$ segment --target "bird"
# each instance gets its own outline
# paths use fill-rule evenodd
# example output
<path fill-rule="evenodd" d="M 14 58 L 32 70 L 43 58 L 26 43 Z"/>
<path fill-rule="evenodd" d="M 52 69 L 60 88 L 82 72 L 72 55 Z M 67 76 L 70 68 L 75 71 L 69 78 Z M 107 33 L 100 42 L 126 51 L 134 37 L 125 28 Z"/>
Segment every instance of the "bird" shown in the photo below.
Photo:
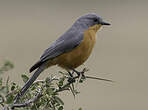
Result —
<path fill-rule="evenodd" d="M 99 29 L 104 25 L 110 25 L 110 23 L 105 22 L 100 16 L 95 13 L 89 13 L 79 17 L 69 29 L 63 34 L 54 42 L 50 45 L 50 47 L 45 50 L 41 56 L 38 62 L 33 65 L 30 69 L 29 71 L 30 73 L 36 70 L 29 80 L 27 81 L 20 91 L 20 92 L 17 96 L 17 97 L 22 96 L 37 78 L 40 74 L 42 72 L 46 69 L 52 66 L 57 65 L 62 68 L 69 72 L 73 70 L 74 71 L 78 73 L 75 69 L 81 65 L 87 60 L 91 53 L 93 49 L 94 45 L 96 41 L 96 34 Z"/>

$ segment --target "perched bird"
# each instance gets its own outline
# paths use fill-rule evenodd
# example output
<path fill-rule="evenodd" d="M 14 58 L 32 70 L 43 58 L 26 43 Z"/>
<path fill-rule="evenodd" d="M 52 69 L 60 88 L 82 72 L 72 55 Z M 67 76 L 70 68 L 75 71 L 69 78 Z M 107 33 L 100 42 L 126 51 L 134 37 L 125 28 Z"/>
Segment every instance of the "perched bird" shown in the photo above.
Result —
<path fill-rule="evenodd" d="M 49 48 L 45 50 L 43 54 L 40 58 L 38 62 L 33 65 L 30 69 L 30 72 L 35 71 L 33 70 L 37 69 L 33 75 L 26 83 L 21 90 L 19 95 L 17 96 L 22 96 L 31 85 L 37 78 L 42 71 L 51 66 L 56 65 L 57 65 L 63 68 L 69 72 L 72 70 L 76 71 L 78 75 L 78 73 L 75 69 L 86 61 L 90 55 L 94 46 L 96 39 L 96 33 L 100 28 L 103 25 L 111 25 L 108 23 L 103 21 L 103 20 L 101 17 L 94 13 L 90 13 L 82 16 L 78 18 L 72 26 L 52 44 Z"/>

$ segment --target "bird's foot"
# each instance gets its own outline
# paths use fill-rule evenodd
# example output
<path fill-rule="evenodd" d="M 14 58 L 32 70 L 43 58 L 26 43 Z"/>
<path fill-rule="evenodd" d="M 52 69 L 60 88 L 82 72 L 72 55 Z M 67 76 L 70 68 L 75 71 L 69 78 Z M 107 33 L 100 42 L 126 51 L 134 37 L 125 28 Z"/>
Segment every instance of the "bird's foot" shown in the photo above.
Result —
<path fill-rule="evenodd" d="M 72 72 L 68 72 L 70 77 L 68 78 L 68 82 L 71 83 L 75 82 L 75 78 L 73 76 L 74 71 L 76 73 L 79 80 L 83 79 L 81 80 L 86 79 L 85 75 L 83 74 L 89 70 L 86 68 L 85 68 L 80 72 L 74 69 L 72 69 Z"/>
<path fill-rule="evenodd" d="M 88 71 L 88 70 L 89 69 L 85 68 L 80 72 L 76 71 L 78 70 L 72 69 L 74 73 L 75 72 L 78 76 L 79 78 L 81 76 L 82 79 L 85 79 L 86 78 L 84 74 L 84 73 Z"/>
<path fill-rule="evenodd" d="M 88 71 L 90 71 L 86 68 L 84 68 L 81 73 L 82 75 L 82 79 L 86 79 L 86 76 L 83 74 Z"/>
<path fill-rule="evenodd" d="M 75 78 L 73 77 L 69 77 L 68 80 L 69 83 L 74 83 L 75 82 Z"/>
<path fill-rule="evenodd" d="M 68 72 L 70 77 L 73 77 L 73 74 L 74 72 L 71 73 L 70 71 Z"/>
<path fill-rule="evenodd" d="M 75 72 L 70 73 L 72 72 L 68 72 L 70 77 L 68 79 L 69 84 L 70 83 L 74 83 L 75 81 L 74 76 L 73 78 L 73 73 Z"/>

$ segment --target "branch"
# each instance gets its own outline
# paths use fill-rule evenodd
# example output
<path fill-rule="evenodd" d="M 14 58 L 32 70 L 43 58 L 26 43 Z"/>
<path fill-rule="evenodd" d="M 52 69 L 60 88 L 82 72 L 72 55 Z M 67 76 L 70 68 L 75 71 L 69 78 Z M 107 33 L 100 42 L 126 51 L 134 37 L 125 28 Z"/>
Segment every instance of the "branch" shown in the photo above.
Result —
<path fill-rule="evenodd" d="M 81 71 L 82 75 L 81 73 L 80 76 L 71 77 L 69 76 L 66 77 L 67 81 L 68 82 L 61 87 L 59 87 L 53 91 L 54 94 L 67 90 L 71 90 L 73 92 L 71 89 L 71 84 L 75 83 L 76 79 L 78 79 L 77 82 L 78 83 L 80 82 L 78 81 L 89 78 L 90 79 L 94 79 L 106 81 L 113 82 L 112 80 L 111 80 L 100 78 L 89 76 L 84 76 L 84 72 L 89 71 L 85 69 L 83 69 L 82 73 Z M 39 91 L 35 97 L 34 98 L 24 102 L 25 103 L 21 103 L 17 104 L 15 102 L 11 108 L 13 108 L 11 109 L 17 108 L 30 106 L 30 104 L 34 103 L 38 100 L 43 96 L 43 95 L 42 91 L 43 92 L 40 88 Z M 59 81 L 59 78 L 53 77 L 52 78 L 48 78 L 50 79 L 46 81 L 49 83 L 50 83 L 55 80 Z M 42 83 L 46 82 L 42 80 L 38 80 L 33 83 Z M 42 85 L 41 88 L 44 88 L 44 85 Z M 75 93 L 73 93 L 74 95 L 75 97 Z"/>
<path fill-rule="evenodd" d="M 29 106 L 31 103 L 35 103 L 38 99 L 42 97 L 42 93 L 40 89 L 39 92 L 34 98 L 27 101 L 23 103 L 19 104 L 13 104 L 12 109 L 16 108 L 17 106 L 17 108 Z"/>

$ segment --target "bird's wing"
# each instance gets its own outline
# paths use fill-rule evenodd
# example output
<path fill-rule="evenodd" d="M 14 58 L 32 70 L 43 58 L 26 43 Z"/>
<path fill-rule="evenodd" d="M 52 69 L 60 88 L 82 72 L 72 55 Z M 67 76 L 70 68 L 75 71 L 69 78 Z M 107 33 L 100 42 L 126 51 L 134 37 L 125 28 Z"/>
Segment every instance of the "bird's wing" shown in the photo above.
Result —
<path fill-rule="evenodd" d="M 64 34 L 52 44 L 49 48 L 45 50 L 43 54 L 40 58 L 40 61 L 43 62 L 56 57 L 57 56 L 61 55 L 61 54 L 69 51 L 76 47 L 82 42 L 83 38 L 83 33 L 81 32 L 76 32 L 70 31 L 68 32 L 67 32 Z"/>

